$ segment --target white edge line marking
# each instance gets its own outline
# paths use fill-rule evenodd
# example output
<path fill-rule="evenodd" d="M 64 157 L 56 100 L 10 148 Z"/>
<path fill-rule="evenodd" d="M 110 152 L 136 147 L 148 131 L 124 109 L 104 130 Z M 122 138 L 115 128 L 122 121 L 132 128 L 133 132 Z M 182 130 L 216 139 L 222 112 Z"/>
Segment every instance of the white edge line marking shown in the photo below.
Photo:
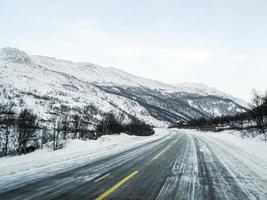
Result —
<path fill-rule="evenodd" d="M 106 174 L 103 176 L 95 180 L 94 182 L 97 182 L 105 178 L 111 174 L 109 173 L 107 174 Z"/>

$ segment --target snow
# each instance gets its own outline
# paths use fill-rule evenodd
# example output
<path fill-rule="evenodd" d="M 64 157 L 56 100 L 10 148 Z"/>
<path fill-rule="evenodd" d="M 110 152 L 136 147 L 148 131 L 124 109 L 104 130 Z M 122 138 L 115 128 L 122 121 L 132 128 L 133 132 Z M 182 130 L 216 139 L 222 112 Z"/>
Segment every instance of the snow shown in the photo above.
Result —
<path fill-rule="evenodd" d="M 132 113 L 138 118 L 152 125 L 161 127 L 167 124 L 152 117 L 145 108 L 135 101 L 126 98 L 121 96 L 105 93 L 105 92 L 86 81 L 86 77 L 92 77 L 94 69 L 86 67 L 87 71 L 83 71 L 77 70 L 81 64 L 73 63 L 69 61 L 58 61 L 54 63 L 51 61 L 48 66 L 44 64 L 45 67 L 40 66 L 34 62 L 36 64 L 28 64 L 24 62 L 13 62 L 13 60 L 19 60 L 16 58 L 26 57 L 26 54 L 16 49 L 8 48 L 0 51 L 0 76 L 4 75 L 1 77 L 0 86 L 10 91 L 5 92 L 10 96 L 14 96 L 13 101 L 19 101 L 15 96 L 20 96 L 24 101 L 26 107 L 33 110 L 41 118 L 46 119 L 50 117 L 50 110 L 49 105 L 51 102 L 54 106 L 58 103 L 67 105 L 72 108 L 77 107 L 83 108 L 85 106 L 91 105 L 97 108 L 102 113 L 112 112 L 118 114 L 124 111 L 127 113 Z M 39 100 L 29 93 L 43 97 L 51 97 L 57 99 L 56 103 L 51 100 L 45 101 L 42 106 Z M 6 99 L 0 96 L 0 103 L 4 103 Z M 73 76 L 73 75 L 77 75 L 81 80 Z M 69 75 L 65 73 L 69 71 Z M 51 58 L 47 58 L 49 61 Z M 99 68 L 95 68 L 96 71 Z"/>
<path fill-rule="evenodd" d="M 157 199 L 241 199 L 266 199 L 267 195 L 267 143 L 256 139 L 243 139 L 235 132 L 226 131 L 218 133 L 184 129 L 171 129 L 178 132 L 179 138 L 177 146 L 178 152 L 175 163 L 172 168 L 172 176 L 168 177 L 162 187 Z"/>
<path fill-rule="evenodd" d="M 212 87 L 208 87 L 207 85 L 200 83 L 179 83 L 175 85 L 177 89 L 177 90 L 181 91 L 186 92 L 196 93 L 204 95 L 212 95 L 222 97 L 233 100 L 235 102 L 244 107 L 248 108 L 248 103 L 245 101 L 239 98 L 234 97 L 230 95 L 220 91 L 217 89 Z"/>
<path fill-rule="evenodd" d="M 1 59 L 7 62 L 17 63 L 26 64 L 33 64 L 32 60 L 31 60 L 30 56 L 29 56 L 24 52 L 19 50 L 19 49 L 7 47 L 6 48 L 0 49 L 0 59 Z"/>
<path fill-rule="evenodd" d="M 13 184 L 23 181 L 34 179 L 45 176 L 47 176 L 82 165 L 93 162 L 100 159 L 123 152 L 130 149 L 167 137 L 169 134 L 168 130 L 164 129 L 155 129 L 155 134 L 151 136 L 131 136 L 122 133 L 117 135 L 106 135 L 101 137 L 96 140 L 90 140 L 86 141 L 78 140 L 68 140 L 65 148 L 55 151 L 50 151 L 47 149 L 39 150 L 25 155 L 0 158 L 0 188 L 9 187 Z"/>
<path fill-rule="evenodd" d="M 225 144 L 232 145 L 237 148 L 260 159 L 265 162 L 267 162 L 267 144 L 266 142 L 259 139 L 259 137 L 251 138 L 242 138 L 240 135 L 242 134 L 238 131 L 226 130 L 227 131 L 217 132 L 204 132 L 193 130 L 184 129 L 183 132 L 190 134 L 196 135 L 207 140 L 212 140 L 212 141 L 217 143 L 219 142 Z"/>
<path fill-rule="evenodd" d="M 152 89 L 156 89 L 166 93 L 181 92 L 189 92 L 204 95 L 211 95 L 218 96 L 231 99 L 236 102 L 241 106 L 248 107 L 247 103 L 241 99 L 236 98 L 228 94 L 226 94 L 214 88 L 209 87 L 204 84 L 198 83 L 181 83 L 174 85 L 162 83 L 158 81 L 135 76 L 121 70 L 114 68 L 105 68 L 95 64 L 87 63 L 78 63 L 41 56 L 31 56 L 35 62 L 48 68 L 57 71 L 66 72 L 75 76 L 80 79 L 85 81 L 94 82 L 107 86 L 117 85 L 129 87 L 144 87 Z M 77 65 L 78 67 L 81 70 L 77 70 Z M 90 76 L 86 75 L 90 73 Z"/>
<path fill-rule="evenodd" d="M 0 87 L 9 90 L 4 98 L 0 93 L 0 103 L 5 102 L 7 98 L 12 99 L 19 106 L 18 97 L 24 101 L 23 107 L 31 109 L 41 118 L 48 119 L 51 117 L 50 112 L 51 106 L 62 104 L 70 108 L 83 108 L 90 105 L 96 108 L 100 113 L 94 116 L 92 121 L 96 122 L 104 113 L 112 112 L 116 115 L 126 114 L 126 121 L 128 116 L 133 116 L 154 126 L 159 127 L 166 127 L 169 123 L 161 121 L 152 116 L 145 105 L 133 99 L 103 91 L 100 87 L 111 86 L 117 86 L 123 88 L 132 87 L 136 87 L 159 91 L 165 95 L 174 94 L 178 92 L 190 92 L 201 95 L 216 95 L 225 98 L 235 99 L 215 89 L 199 84 L 188 84 L 172 85 L 136 76 L 115 68 L 105 68 L 95 64 L 80 62 L 75 62 L 48 57 L 28 55 L 23 51 L 13 48 L 9 48 L 0 49 Z M 214 114 L 213 110 L 203 109 L 194 104 L 194 102 L 187 102 L 193 107 L 201 111 L 203 110 L 209 112 L 206 114 Z M 235 111 L 238 107 L 228 108 L 228 111 Z M 183 118 L 187 117 L 179 112 L 175 114 L 179 115 Z M 221 113 L 215 110 L 215 115 L 220 115 Z M 151 102 L 152 105 L 158 102 Z"/>
<path fill-rule="evenodd" d="M 157 89 L 162 87 L 171 91 L 175 90 L 174 86 L 162 83 L 152 80 L 139 77 L 133 75 L 118 69 L 112 68 L 105 68 L 95 64 L 82 62 L 75 62 L 63 60 L 58 59 L 49 57 L 41 56 L 32 56 L 32 58 L 36 64 L 44 66 L 48 69 L 69 74 L 70 74 L 81 80 L 89 82 L 98 83 L 106 86 L 119 85 L 135 87 L 141 87 L 139 86 L 146 87 L 152 89 Z"/>
<path fill-rule="evenodd" d="M 13 58 L 21 57 L 26 58 L 32 63 L 43 66 L 48 69 L 53 71 L 58 72 L 69 74 L 83 81 L 89 82 L 96 83 L 107 86 L 118 85 L 128 87 L 144 87 L 152 89 L 156 89 L 166 93 L 183 92 L 190 92 L 199 94 L 204 95 L 213 95 L 227 98 L 231 99 L 244 107 L 248 106 L 246 102 L 240 99 L 238 99 L 222 92 L 214 88 L 208 87 L 206 85 L 198 83 L 180 83 L 175 85 L 167 84 L 158 81 L 140 77 L 131 74 L 115 68 L 105 68 L 101 66 L 95 64 L 83 62 L 75 62 L 64 60 L 62 60 L 50 57 L 35 55 L 29 56 L 24 52 L 14 48 L 7 47 L 1 50 L 4 55 L 3 57 Z"/>
<path fill-rule="evenodd" d="M 192 130 L 181 130 L 186 134 L 195 138 L 196 144 L 202 153 L 207 168 L 212 175 L 212 178 L 216 180 L 216 188 L 221 188 L 217 191 L 221 191 L 222 197 L 227 197 L 234 198 L 235 194 L 231 192 L 233 187 L 239 186 L 240 192 L 251 199 L 266 199 L 267 183 L 267 144 L 266 142 L 253 139 L 243 139 L 236 134 L 236 131 L 233 135 L 230 130 L 219 133 L 207 132 L 203 132 Z M 231 185 L 225 188 L 225 183 L 229 182 L 229 176 L 232 180 Z"/>
<path fill-rule="evenodd" d="M 166 166 L 170 171 L 160 191 L 157 199 L 176 199 L 180 198 L 189 199 L 266 199 L 267 193 L 267 146 L 266 142 L 250 138 L 242 139 L 237 132 L 226 131 L 218 133 L 179 129 L 155 129 L 156 135 L 145 137 L 131 136 L 123 134 L 108 136 L 104 136 L 95 141 L 68 140 L 66 148 L 53 152 L 42 150 L 22 156 L 2 158 L 0 160 L 0 188 L 8 188 L 21 183 L 33 180 L 37 178 L 52 176 L 57 173 L 79 167 L 133 148 L 139 147 L 133 151 L 139 151 L 140 155 L 144 153 L 144 148 L 149 151 L 162 142 L 169 141 L 173 146 L 175 152 L 172 165 Z M 112 166 L 119 166 L 123 162 L 128 162 L 127 157 L 130 161 L 132 156 L 137 154 L 132 151 L 131 155 L 126 155 L 118 159 L 110 159 L 108 163 L 103 163 L 100 171 L 98 165 L 96 171 L 86 177 L 86 181 L 89 181 L 103 173 L 102 166 L 106 175 Z"/>
<path fill-rule="evenodd" d="M 198 175 L 198 163 L 195 144 L 194 143 L 193 137 L 189 136 L 183 142 L 183 144 L 180 144 L 180 148 L 182 149 L 177 156 L 174 164 L 172 167 L 171 171 L 172 176 L 168 176 L 157 198 L 158 199 L 199 199 L 194 197 L 195 189 L 199 183 L 197 175 Z M 173 194 L 173 191 L 179 191 L 179 195 L 176 197 L 172 196 L 168 196 L 169 194 Z M 178 140 L 182 140 L 183 135 L 181 134 Z"/>

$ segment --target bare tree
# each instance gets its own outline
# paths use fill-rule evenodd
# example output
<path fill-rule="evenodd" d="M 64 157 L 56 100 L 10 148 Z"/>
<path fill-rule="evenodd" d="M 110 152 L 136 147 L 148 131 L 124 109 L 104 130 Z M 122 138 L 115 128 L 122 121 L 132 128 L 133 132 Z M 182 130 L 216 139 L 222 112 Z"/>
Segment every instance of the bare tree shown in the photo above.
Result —
<path fill-rule="evenodd" d="M 64 113 L 61 114 L 63 115 L 59 118 L 61 119 L 59 122 L 59 127 L 58 127 L 62 133 L 62 139 L 65 140 L 67 139 L 69 130 L 70 128 L 69 118 L 68 114 Z"/>
<path fill-rule="evenodd" d="M 81 117 L 77 114 L 75 114 L 72 116 L 72 120 L 74 132 L 73 138 L 75 139 L 80 136 L 78 136 L 80 130 L 81 122 Z"/>
<path fill-rule="evenodd" d="M 61 131 L 60 126 L 60 120 L 58 115 L 54 114 L 51 118 L 50 120 L 52 124 L 52 147 L 54 152 L 55 150 L 59 149 L 60 145 L 60 140 L 61 138 L 60 133 L 61 135 L 60 129 Z"/>
<path fill-rule="evenodd" d="M 265 128 L 264 123 L 264 111 L 263 107 L 264 103 L 264 96 L 257 91 L 255 90 L 253 90 L 252 93 L 253 94 L 252 101 L 252 116 L 255 120 L 257 124 L 257 128 L 259 128 L 260 132 L 263 133 Z"/>
<path fill-rule="evenodd" d="M 18 154 L 20 155 L 23 153 L 27 153 L 27 149 L 26 149 L 28 142 L 36 136 L 35 134 L 38 126 L 37 117 L 37 116 L 32 113 L 33 112 L 27 109 L 25 109 L 20 112 L 20 113 L 17 120 L 17 124 L 18 142 Z"/>
<path fill-rule="evenodd" d="M 5 105 L 0 105 L 0 128 L 3 135 L 3 146 L 2 153 L 3 151 L 3 156 L 7 156 L 8 152 L 8 149 L 9 143 L 12 127 L 14 128 L 15 122 L 15 112 L 13 109 L 13 104 L 9 104 Z"/>
<path fill-rule="evenodd" d="M 65 112 L 66 108 L 67 107 L 61 106 L 59 113 L 52 113 L 52 116 L 50 120 L 52 124 L 52 139 L 53 149 L 54 151 L 59 149 L 62 148 L 64 141 L 67 139 L 70 128 L 69 117 L 69 115 Z M 64 108 L 64 110 L 62 109 L 61 108 Z"/>
<path fill-rule="evenodd" d="M 39 140 L 40 146 L 39 144 L 41 150 L 42 148 L 43 150 L 43 146 L 47 141 L 48 143 L 49 138 L 48 133 L 48 127 L 46 126 L 44 126 L 40 129 L 42 129 L 41 132 Z"/>

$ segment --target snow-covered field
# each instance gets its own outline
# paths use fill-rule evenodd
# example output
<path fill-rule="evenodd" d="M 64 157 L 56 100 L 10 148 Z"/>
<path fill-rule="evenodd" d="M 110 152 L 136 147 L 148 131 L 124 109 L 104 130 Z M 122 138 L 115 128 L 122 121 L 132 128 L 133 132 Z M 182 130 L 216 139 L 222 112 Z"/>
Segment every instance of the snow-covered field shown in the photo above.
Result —
<path fill-rule="evenodd" d="M 151 136 L 130 136 L 126 134 L 112 135 L 101 136 L 98 140 L 90 140 L 86 141 L 78 140 L 68 140 L 65 148 L 55 151 L 49 151 L 48 149 L 38 150 L 32 153 L 20 156 L 6 157 L 0 158 L 0 188 L 9 187 L 15 183 L 22 182 L 26 179 L 29 180 L 47 176 L 64 171 L 65 169 L 69 170 L 91 162 L 93 162 L 106 157 L 111 156 L 124 151 L 158 140 L 169 135 L 168 129 L 155 129 L 155 134 Z"/>

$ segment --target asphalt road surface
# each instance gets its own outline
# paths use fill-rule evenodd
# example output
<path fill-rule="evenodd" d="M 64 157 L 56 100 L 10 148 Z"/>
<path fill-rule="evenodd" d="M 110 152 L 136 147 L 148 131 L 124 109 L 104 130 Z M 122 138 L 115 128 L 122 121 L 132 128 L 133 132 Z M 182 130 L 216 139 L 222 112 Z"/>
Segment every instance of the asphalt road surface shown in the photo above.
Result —
<path fill-rule="evenodd" d="M 139 200 L 148 199 L 200 199 L 198 200 L 233 199 L 243 200 L 250 199 L 267 199 L 267 186 L 266 177 L 260 177 L 255 169 L 249 169 L 249 163 L 255 162 L 251 156 L 246 154 L 235 147 L 196 135 L 187 135 L 180 131 L 172 130 L 172 134 L 165 138 L 124 152 L 93 163 L 89 164 L 55 175 L 35 180 L 0 191 L 0 199 L 6 200 L 43 199 L 53 199 L 57 200 L 64 199 L 74 200 L 93 199 L 112 199 L 116 200 L 123 199 L 135 199 Z M 257 171 L 266 170 L 266 166 L 262 166 L 259 164 Z"/>

